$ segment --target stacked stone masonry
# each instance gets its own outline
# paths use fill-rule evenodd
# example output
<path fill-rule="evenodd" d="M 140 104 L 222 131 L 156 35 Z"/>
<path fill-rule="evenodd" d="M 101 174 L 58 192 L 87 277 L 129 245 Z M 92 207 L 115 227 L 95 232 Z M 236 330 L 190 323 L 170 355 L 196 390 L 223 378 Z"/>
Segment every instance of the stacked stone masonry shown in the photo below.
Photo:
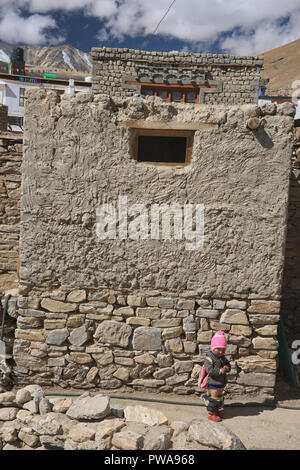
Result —
<path fill-rule="evenodd" d="M 13 354 L 15 365 L 13 371 L 16 384 L 37 383 L 43 385 L 58 385 L 62 387 L 113 389 L 125 388 L 182 394 L 191 394 L 197 392 L 197 378 L 206 354 L 210 351 L 210 342 L 213 334 L 222 328 L 228 340 L 227 356 L 233 368 L 228 376 L 227 392 L 231 395 L 254 394 L 273 395 L 276 377 L 278 344 L 276 338 L 280 306 L 280 301 L 237 299 L 208 299 L 191 297 L 188 293 L 181 297 L 170 296 L 164 297 L 161 293 L 127 294 L 121 291 L 79 289 L 68 291 L 60 289 L 51 293 L 41 292 L 34 297 L 20 297 L 10 299 L 10 315 L 15 317 L 17 322 Z"/>
<path fill-rule="evenodd" d="M 14 392 L 0 393 L 0 450 L 118 450 L 146 450 L 150 451 L 167 450 L 246 450 L 245 446 L 235 434 L 222 424 L 218 424 L 218 433 L 215 432 L 215 424 L 203 419 L 194 419 L 190 422 L 169 420 L 163 412 L 142 406 L 127 406 L 123 408 L 110 402 L 110 397 L 104 395 L 102 391 L 95 394 L 86 391 L 78 397 L 58 398 L 46 398 L 44 390 L 38 385 L 29 385 Z M 194 456 L 182 455 L 182 464 L 193 464 L 195 460 Z M 116 465 L 123 462 L 123 457 L 117 457 L 112 454 L 108 461 Z"/>
<path fill-rule="evenodd" d="M 7 289 L 13 287 L 17 278 L 16 273 L 19 254 L 20 208 L 21 184 L 22 143 L 11 140 L 9 134 L 0 139 L 0 291 L 3 292 Z"/>
<path fill-rule="evenodd" d="M 205 54 L 194 54 L 174 52 L 149 52 L 126 49 L 98 48 L 92 48 L 93 68 L 93 92 L 98 93 L 105 93 L 118 97 L 128 97 L 135 93 L 140 93 L 143 83 L 173 85 L 215 85 L 218 89 L 206 89 L 201 97 L 200 104 L 227 104 L 232 105 L 236 104 L 257 103 L 260 74 L 263 63 L 263 56 L 240 56 Z M 136 84 L 130 84 L 126 82 L 136 82 Z"/>

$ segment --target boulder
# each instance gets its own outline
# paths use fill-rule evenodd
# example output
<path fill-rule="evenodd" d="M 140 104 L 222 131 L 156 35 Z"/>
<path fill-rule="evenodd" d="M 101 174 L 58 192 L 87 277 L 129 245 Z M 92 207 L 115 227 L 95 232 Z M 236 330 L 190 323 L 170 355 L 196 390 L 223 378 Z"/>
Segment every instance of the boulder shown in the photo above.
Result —
<path fill-rule="evenodd" d="M 112 439 L 112 445 L 122 450 L 135 450 L 142 449 L 143 445 L 143 436 L 140 434 L 127 430 L 126 430 L 115 433 Z"/>
<path fill-rule="evenodd" d="M 7 407 L 5 408 L 0 408 L 0 421 L 11 421 L 15 419 L 19 409 L 14 407 Z"/>
<path fill-rule="evenodd" d="M 167 426 L 160 426 L 151 428 L 147 434 L 144 439 L 144 443 L 143 450 L 166 450 L 170 449 L 172 444 L 171 438 L 173 431 L 171 427 Z"/>
<path fill-rule="evenodd" d="M 56 402 L 53 407 L 53 412 L 62 413 L 64 413 L 69 409 L 73 402 L 73 399 L 69 397 L 67 397 Z"/>
<path fill-rule="evenodd" d="M 22 405 L 31 400 L 31 395 L 30 391 L 24 388 L 18 390 L 16 394 L 16 402 L 18 405 Z"/>
<path fill-rule="evenodd" d="M 25 419 L 25 423 L 29 426 L 39 435 L 47 435 L 54 436 L 62 433 L 62 426 L 58 418 L 58 413 L 51 412 L 41 416 L 42 415 L 29 416 Z"/>
<path fill-rule="evenodd" d="M 5 406 L 14 406 L 16 403 L 16 394 L 13 392 L 3 392 L 5 393 L 0 393 L 0 405 Z"/>
<path fill-rule="evenodd" d="M 108 396 L 103 396 L 99 394 L 93 396 L 88 392 L 86 392 L 73 402 L 66 414 L 69 417 L 75 419 L 84 419 L 91 420 L 102 419 L 110 414 L 110 401 Z"/>
<path fill-rule="evenodd" d="M 96 440 L 103 439 L 110 437 L 116 432 L 120 431 L 125 425 L 124 419 L 120 419 L 116 418 L 114 419 L 108 419 L 104 420 L 97 425 L 96 432 Z"/>
<path fill-rule="evenodd" d="M 133 421 L 151 426 L 155 426 L 169 423 L 168 422 L 168 419 L 162 412 L 141 406 L 129 406 L 125 408 L 124 413 L 126 421 Z"/>
<path fill-rule="evenodd" d="M 197 442 L 203 445 L 210 447 L 216 448 L 222 450 L 246 450 L 245 446 L 241 441 L 232 431 L 227 428 L 221 423 L 215 423 L 210 421 L 204 420 L 193 420 L 190 424 L 188 434 L 189 439 Z"/>

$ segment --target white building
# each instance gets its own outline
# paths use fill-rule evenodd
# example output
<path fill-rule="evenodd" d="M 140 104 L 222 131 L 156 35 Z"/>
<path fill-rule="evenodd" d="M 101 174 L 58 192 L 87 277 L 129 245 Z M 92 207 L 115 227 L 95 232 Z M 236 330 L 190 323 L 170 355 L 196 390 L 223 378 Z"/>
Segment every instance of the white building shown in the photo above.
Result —
<path fill-rule="evenodd" d="M 258 104 L 263 104 L 267 102 L 272 103 L 272 102 L 275 103 L 280 104 L 284 102 L 287 102 L 294 103 L 294 102 L 291 97 L 280 97 L 282 96 L 276 97 L 260 96 L 258 102 Z M 295 120 L 296 120 L 300 119 L 300 100 L 297 100 L 298 104 L 296 104 L 296 111 Z"/>
<path fill-rule="evenodd" d="M 8 114 L 9 118 L 23 118 L 24 112 L 24 101 L 25 89 L 29 87 L 35 87 L 51 89 L 55 90 L 59 93 L 72 93 L 81 91 L 86 92 L 91 92 L 92 88 L 91 87 L 92 83 L 89 81 L 68 80 L 52 78 L 34 77 L 23 75 L 14 75 L 6 73 L 0 73 L 0 104 L 8 105 Z"/>

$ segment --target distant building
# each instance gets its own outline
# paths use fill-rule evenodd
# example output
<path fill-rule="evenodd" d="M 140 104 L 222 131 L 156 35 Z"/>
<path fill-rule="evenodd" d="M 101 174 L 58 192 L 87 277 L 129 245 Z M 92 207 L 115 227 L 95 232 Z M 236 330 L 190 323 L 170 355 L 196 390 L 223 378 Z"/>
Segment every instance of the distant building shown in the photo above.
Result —
<path fill-rule="evenodd" d="M 56 74 L 49 74 L 45 73 L 43 77 L 36 77 L 26 74 L 25 69 L 25 65 L 21 48 L 17 48 L 16 53 L 12 55 L 10 63 L 0 62 L 0 104 L 8 106 L 8 117 L 9 123 L 22 125 L 24 110 L 24 104 L 25 90 L 29 87 L 53 89 L 61 94 L 66 93 L 73 93 L 81 91 L 87 92 L 91 92 L 92 83 L 90 81 L 56 78 Z"/>
<path fill-rule="evenodd" d="M 157 96 L 167 102 L 174 102 L 204 104 L 240 104 L 257 103 L 261 69 L 264 61 L 262 56 L 243 56 L 204 54 L 176 52 L 154 52 L 115 48 L 92 48 L 93 68 L 93 92 L 98 93 L 106 93 L 114 96 L 127 97 L 137 94 L 152 96 Z"/>
<path fill-rule="evenodd" d="M 292 96 L 276 95 L 266 95 L 266 87 L 264 86 L 260 86 L 259 89 L 259 97 L 258 104 L 262 104 L 268 102 L 280 104 L 287 102 L 295 104 L 296 108 L 296 112 L 295 119 L 296 120 L 300 119 L 300 112 L 299 99 L 297 104 L 296 105 L 295 101 Z"/>

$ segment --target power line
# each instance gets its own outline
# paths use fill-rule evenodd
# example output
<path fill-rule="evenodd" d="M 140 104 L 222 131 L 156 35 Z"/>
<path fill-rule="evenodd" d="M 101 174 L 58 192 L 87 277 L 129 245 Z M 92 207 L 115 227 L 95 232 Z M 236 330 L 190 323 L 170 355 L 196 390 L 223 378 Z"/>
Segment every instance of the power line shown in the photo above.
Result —
<path fill-rule="evenodd" d="M 153 33 L 152 32 L 153 36 L 157 32 L 158 28 L 171 9 L 173 5 L 176 1 L 177 0 L 173 0 L 172 2 L 163 16 L 157 25 Z"/>
<path fill-rule="evenodd" d="M 163 21 L 171 9 L 174 4 L 175 4 L 176 0 L 173 0 L 171 4 L 170 4 L 168 8 L 158 23 L 153 32 L 151 35 L 151 36 L 155 35 L 160 25 Z M 150 41 L 150 37 L 148 40 L 144 41 L 141 47 L 143 48 L 147 46 Z"/>

